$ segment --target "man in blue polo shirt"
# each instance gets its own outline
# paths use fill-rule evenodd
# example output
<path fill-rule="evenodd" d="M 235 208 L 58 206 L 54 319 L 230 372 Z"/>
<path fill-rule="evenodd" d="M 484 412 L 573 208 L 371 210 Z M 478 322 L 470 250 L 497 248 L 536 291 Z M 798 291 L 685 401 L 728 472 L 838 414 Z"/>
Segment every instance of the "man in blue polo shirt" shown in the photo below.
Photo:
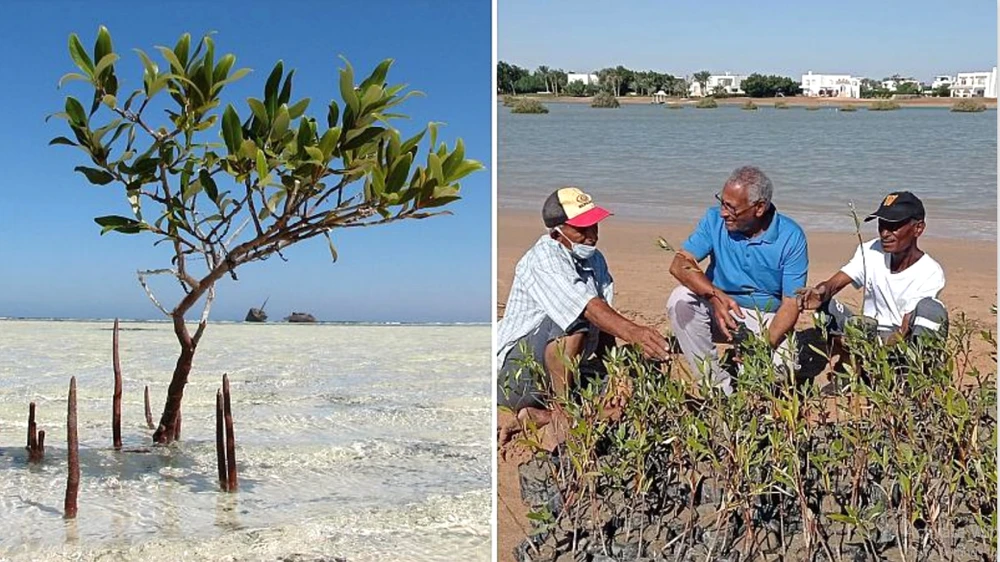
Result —
<path fill-rule="evenodd" d="M 776 351 L 775 364 L 795 365 L 795 357 L 786 337 L 793 329 L 799 314 L 795 291 L 805 286 L 808 267 L 807 242 L 801 227 L 788 217 L 779 213 L 771 202 L 773 186 L 769 178 L 757 167 L 745 166 L 735 170 L 716 197 L 720 205 L 709 208 L 671 264 L 670 273 L 681 283 L 670 296 L 667 307 L 674 334 L 694 373 L 711 376 L 711 380 L 728 394 L 732 392 L 730 376 L 719 367 L 715 341 L 730 342 L 740 323 L 753 332 L 764 335 Z M 707 257 L 711 257 L 707 271 L 703 272 L 697 264 Z"/>

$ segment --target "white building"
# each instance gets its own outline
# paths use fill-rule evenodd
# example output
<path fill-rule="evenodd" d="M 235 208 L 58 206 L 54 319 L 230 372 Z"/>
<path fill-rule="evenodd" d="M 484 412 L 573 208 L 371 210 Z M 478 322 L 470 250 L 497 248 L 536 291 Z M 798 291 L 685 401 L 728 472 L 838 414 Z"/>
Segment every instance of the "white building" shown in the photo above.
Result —
<path fill-rule="evenodd" d="M 997 67 L 993 67 L 992 71 L 974 72 L 961 72 L 956 75 L 955 80 L 951 87 L 951 96 L 960 98 L 975 97 L 980 97 L 997 98 Z"/>
<path fill-rule="evenodd" d="M 592 73 L 567 73 L 567 84 L 575 82 L 581 82 L 585 85 L 598 85 L 599 81 L 598 76 Z"/>
<path fill-rule="evenodd" d="M 802 76 L 801 85 L 802 95 L 814 97 L 860 98 L 861 79 L 843 74 L 814 74 L 810 71 Z"/>
<path fill-rule="evenodd" d="M 955 81 L 955 77 L 947 75 L 939 75 L 935 76 L 931 85 L 931 89 L 938 89 L 939 87 L 946 86 L 951 88 Z"/>
<path fill-rule="evenodd" d="M 717 88 L 721 88 L 728 95 L 740 95 L 745 93 L 741 87 L 743 81 L 746 77 L 745 75 L 731 74 L 727 72 L 721 75 L 710 75 L 706 83 L 706 92 L 702 92 L 700 83 L 690 77 L 689 95 L 692 97 L 703 97 L 717 93 Z"/>

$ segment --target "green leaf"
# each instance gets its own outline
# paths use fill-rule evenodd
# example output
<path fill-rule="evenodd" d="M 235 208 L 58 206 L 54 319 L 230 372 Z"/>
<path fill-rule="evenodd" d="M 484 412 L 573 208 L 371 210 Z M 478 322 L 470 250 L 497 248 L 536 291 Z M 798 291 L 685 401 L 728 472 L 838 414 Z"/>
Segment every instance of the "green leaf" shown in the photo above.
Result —
<path fill-rule="evenodd" d="M 310 102 L 310 98 L 304 98 L 290 107 L 288 110 L 290 118 L 294 120 L 300 117 L 304 113 L 308 106 Z"/>
<path fill-rule="evenodd" d="M 427 127 L 430 132 L 430 150 L 432 151 L 436 149 L 437 143 L 437 130 L 440 123 L 434 122 L 430 122 Z"/>
<path fill-rule="evenodd" d="M 386 191 L 391 193 L 398 192 L 406 182 L 412 163 L 412 154 L 406 153 L 393 163 L 386 184 Z"/>
<path fill-rule="evenodd" d="M 299 128 L 297 134 L 296 141 L 299 147 L 304 149 L 304 148 L 315 144 L 315 136 L 311 127 L 308 119 L 302 119 L 299 123 Z"/>
<path fill-rule="evenodd" d="M 329 159 L 333 152 L 340 137 L 341 131 L 339 127 L 334 127 L 327 130 L 319 141 L 319 147 L 323 154 L 323 161 Z"/>
<path fill-rule="evenodd" d="M 464 161 L 465 149 L 463 141 L 459 138 L 456 142 L 455 148 L 442 163 L 442 170 L 445 178 L 450 181 L 451 175 L 458 166 L 460 164 Z"/>
<path fill-rule="evenodd" d="M 78 127 L 86 127 L 88 124 L 88 120 L 83 107 L 81 103 L 70 95 L 66 100 L 65 105 L 65 110 L 72 124 Z"/>
<path fill-rule="evenodd" d="M 325 161 L 325 156 L 321 149 L 317 147 L 313 146 L 307 146 L 303 148 L 309 156 L 311 160 L 323 164 Z"/>
<path fill-rule="evenodd" d="M 278 97 L 278 104 L 286 104 L 290 101 L 292 81 L 292 77 L 294 76 L 294 69 L 292 69 L 285 78 L 283 86 L 281 92 Z"/>
<path fill-rule="evenodd" d="M 133 49 L 139 56 L 143 64 L 145 72 L 149 75 L 151 79 L 155 79 L 158 73 L 158 65 L 150 59 L 144 51 L 140 49 Z"/>
<path fill-rule="evenodd" d="M 102 101 L 107 107 L 113 109 L 117 101 L 116 97 L 112 95 L 108 94 L 102 97 Z"/>
<path fill-rule="evenodd" d="M 269 113 L 273 115 L 274 110 L 279 106 L 277 99 L 278 87 L 283 71 L 283 63 L 279 59 L 269 76 L 266 82 L 265 89 L 265 103 L 269 109 Z"/>
<path fill-rule="evenodd" d="M 103 227 L 101 233 L 102 235 L 109 231 L 117 231 L 123 233 L 132 234 L 137 233 L 143 230 L 148 230 L 149 226 L 136 220 L 122 216 L 113 215 L 98 217 L 94 219 L 96 223 Z"/>
<path fill-rule="evenodd" d="M 223 134 L 224 140 L 230 154 L 236 153 L 239 149 L 243 141 L 242 134 L 242 130 L 238 115 L 232 105 L 228 104 L 222 119 Z"/>
<path fill-rule="evenodd" d="M 328 127 L 332 128 L 337 126 L 338 121 L 339 117 L 339 107 L 336 101 L 331 101 L 329 105 L 327 121 L 328 123 Z"/>
<path fill-rule="evenodd" d="M 78 37 L 75 33 L 71 33 L 69 37 L 69 48 L 70 56 L 78 67 L 88 76 L 94 77 L 94 65 L 83 46 Z"/>
<path fill-rule="evenodd" d="M 427 129 L 424 130 L 404 142 L 401 147 L 401 153 L 410 152 L 417 146 L 427 132 Z"/>
<path fill-rule="evenodd" d="M 90 79 L 82 74 L 76 73 L 67 73 L 61 77 L 57 85 L 57 88 L 62 88 L 65 83 L 76 80 L 80 80 L 89 81 Z"/>
<path fill-rule="evenodd" d="M 255 98 L 248 98 L 247 102 L 253 114 L 263 126 L 269 127 L 270 123 L 270 117 L 264 104 L 259 100 Z"/>
<path fill-rule="evenodd" d="M 381 134 L 385 132 L 385 129 L 381 127 L 368 127 L 368 128 L 353 132 L 345 139 L 342 150 L 353 150 L 361 147 L 368 143 L 377 139 Z"/>
<path fill-rule="evenodd" d="M 229 72 L 236 60 L 234 55 L 230 54 L 227 54 L 220 58 L 213 72 L 213 83 L 218 83 L 225 79 L 229 76 Z"/>
<path fill-rule="evenodd" d="M 202 187 L 211 200 L 217 204 L 218 204 L 218 189 L 216 183 L 207 170 L 203 168 L 199 172 L 199 181 Z"/>
<path fill-rule="evenodd" d="M 61 136 L 53 139 L 47 144 L 51 145 L 61 145 L 78 146 L 78 144 L 65 137 Z"/>
<path fill-rule="evenodd" d="M 241 144 L 238 153 L 238 157 L 249 160 L 251 159 L 255 159 L 258 148 L 255 142 L 251 139 L 245 139 Z"/>
<path fill-rule="evenodd" d="M 437 179 L 439 184 L 445 183 L 441 161 L 437 154 L 429 153 L 427 159 L 427 168 L 432 178 Z"/>
<path fill-rule="evenodd" d="M 484 165 L 475 160 L 466 160 L 457 165 L 447 179 L 450 182 L 456 182 L 474 172 L 484 169 Z"/>
<path fill-rule="evenodd" d="M 277 110 L 272 125 L 271 138 L 275 140 L 280 140 L 283 135 L 288 131 L 290 124 L 290 116 L 286 105 L 281 105 Z"/>
<path fill-rule="evenodd" d="M 185 68 L 176 55 L 173 50 L 163 46 L 157 46 L 156 48 L 160 51 L 164 58 L 169 64 L 172 72 L 181 75 L 185 75 Z"/>
<path fill-rule="evenodd" d="M 107 70 L 112 67 L 113 64 L 118 61 L 119 57 L 116 53 L 110 53 L 101 59 L 100 59 L 94 71 L 95 77 L 99 77 Z"/>
<path fill-rule="evenodd" d="M 94 51 L 94 61 L 101 61 L 113 51 L 111 37 L 108 30 L 105 26 L 101 25 L 98 30 L 98 34 L 95 42 Z M 98 69 L 93 73 L 97 76 L 101 75 L 100 64 L 98 64 Z"/>
<path fill-rule="evenodd" d="M 343 101 L 352 111 L 356 115 L 360 112 L 360 101 L 354 87 L 353 67 L 349 63 L 346 58 L 340 57 L 344 60 L 346 67 L 340 70 L 340 90 Z"/>
<path fill-rule="evenodd" d="M 81 166 L 77 166 L 73 170 L 80 172 L 87 177 L 89 182 L 98 185 L 106 185 L 114 180 L 114 176 L 106 171 L 98 169 Z"/>
<path fill-rule="evenodd" d="M 188 57 L 191 37 L 189 33 L 184 33 L 179 39 L 175 46 L 174 53 L 179 62 L 186 68 L 188 61 Z"/>
<path fill-rule="evenodd" d="M 381 99 L 383 94 L 383 90 L 381 86 L 377 85 L 372 85 L 365 90 L 361 102 L 362 108 L 368 108 L 373 104 Z"/>
<path fill-rule="evenodd" d="M 375 69 L 372 73 L 361 85 L 362 91 L 367 91 L 368 87 L 373 85 L 383 87 L 389 69 L 394 62 L 394 59 L 384 59 Z"/>
<path fill-rule="evenodd" d="M 261 184 L 267 183 L 268 172 L 268 168 L 264 152 L 258 148 L 256 156 L 256 166 L 258 175 L 260 179 Z"/>
<path fill-rule="evenodd" d="M 332 261 L 335 263 L 338 259 L 338 253 L 333 243 L 328 231 L 324 231 L 324 236 L 326 237 L 331 255 Z"/>

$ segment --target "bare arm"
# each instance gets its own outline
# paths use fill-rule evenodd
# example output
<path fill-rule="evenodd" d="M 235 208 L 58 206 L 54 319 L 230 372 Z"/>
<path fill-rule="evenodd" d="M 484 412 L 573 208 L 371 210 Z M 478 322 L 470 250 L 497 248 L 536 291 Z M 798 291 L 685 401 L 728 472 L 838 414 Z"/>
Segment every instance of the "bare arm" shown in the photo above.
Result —
<path fill-rule="evenodd" d="M 667 356 L 667 345 L 665 339 L 655 330 L 646 326 L 639 325 L 622 316 L 601 298 L 593 298 L 587 303 L 583 314 L 585 318 L 596 326 L 602 331 L 632 344 L 640 345 L 644 354 L 648 357 L 664 360 Z"/>
<path fill-rule="evenodd" d="M 670 273 L 684 286 L 690 290 L 696 295 L 710 302 L 713 315 L 720 330 L 727 339 L 731 340 L 730 330 L 736 330 L 737 324 L 730 311 L 740 318 L 744 318 L 742 308 L 730 297 L 719 288 L 715 287 L 698 265 L 693 255 L 682 250 L 676 253 L 670 267 Z"/>
<path fill-rule="evenodd" d="M 771 346 L 775 348 L 780 345 L 790 331 L 793 330 L 799 314 L 799 308 L 798 299 L 791 297 L 785 297 L 771 322 L 768 328 L 768 336 Z"/>
<path fill-rule="evenodd" d="M 826 280 L 813 287 L 808 287 L 797 290 L 799 310 L 814 310 L 819 307 L 822 303 L 832 298 L 852 282 L 852 279 L 842 271 L 839 271 Z"/>

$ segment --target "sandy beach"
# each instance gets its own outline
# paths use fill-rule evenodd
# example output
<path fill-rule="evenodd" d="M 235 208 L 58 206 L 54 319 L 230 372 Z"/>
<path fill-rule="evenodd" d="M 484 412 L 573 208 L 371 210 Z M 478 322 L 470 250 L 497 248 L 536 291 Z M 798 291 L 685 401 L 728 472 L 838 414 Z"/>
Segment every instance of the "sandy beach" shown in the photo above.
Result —
<path fill-rule="evenodd" d="M 658 248 L 655 242 L 660 235 L 678 248 L 700 217 L 692 217 L 688 224 L 661 224 L 640 221 L 615 215 L 601 224 L 599 247 L 608 260 L 615 282 L 615 307 L 626 316 L 658 328 L 663 332 L 669 330 L 664 308 L 668 295 L 678 285 L 668 271 L 672 255 Z M 933 237 L 934 224 L 928 223 L 928 232 L 921 240 L 921 247 L 942 265 L 948 279 L 941 296 L 954 319 L 961 311 L 984 329 L 995 330 L 997 322 L 989 307 L 996 302 L 997 274 L 997 244 Z M 514 444 L 501 451 L 498 469 L 498 561 L 514 561 L 512 550 L 520 543 L 529 527 L 526 506 L 521 502 L 517 466 L 529 458 L 529 453 Z M 498 212 L 498 313 L 502 313 L 513 279 L 514 267 L 522 255 L 544 231 L 539 214 L 500 208 Z M 851 257 L 857 245 L 857 237 L 852 233 L 836 233 L 813 231 L 803 224 L 808 236 L 810 264 L 809 284 L 814 284 L 826 279 Z M 987 344 L 974 346 L 974 363 L 982 368 L 994 369 Z M 857 309 L 861 292 L 848 288 L 841 294 L 843 300 Z M 868 224 L 862 234 L 866 240 L 875 236 L 874 227 Z M 806 314 L 799 321 L 798 329 L 809 327 L 812 323 Z"/>
<path fill-rule="evenodd" d="M 717 99 L 718 104 L 742 105 L 749 99 L 759 106 L 772 106 L 777 102 L 784 102 L 790 107 L 823 106 L 835 107 L 845 105 L 866 106 L 877 100 L 871 99 L 794 96 L 793 97 L 761 98 L 734 97 Z M 952 107 L 960 98 L 921 97 L 909 99 L 897 99 L 893 100 L 903 107 Z M 530 94 L 525 97 L 535 97 L 543 102 L 560 103 L 591 103 L 592 97 L 579 97 Z M 617 98 L 621 104 L 652 104 L 652 98 L 648 96 L 622 96 Z M 682 98 L 671 97 L 666 100 L 670 104 L 693 105 L 698 102 L 700 98 Z M 976 98 L 976 100 L 985 104 L 987 108 L 997 108 L 997 98 Z"/>

